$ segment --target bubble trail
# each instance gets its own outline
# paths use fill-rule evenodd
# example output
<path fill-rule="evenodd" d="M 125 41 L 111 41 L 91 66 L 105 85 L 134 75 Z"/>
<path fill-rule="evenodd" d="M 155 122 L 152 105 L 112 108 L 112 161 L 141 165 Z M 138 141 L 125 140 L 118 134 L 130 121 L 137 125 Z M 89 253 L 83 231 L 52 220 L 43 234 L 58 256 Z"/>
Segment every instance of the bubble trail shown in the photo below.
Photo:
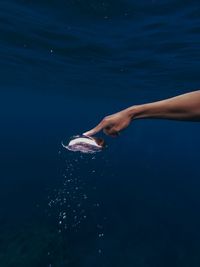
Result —
<path fill-rule="evenodd" d="M 75 158 L 69 157 L 64 160 L 65 164 L 64 168 L 64 172 L 62 175 L 61 183 L 58 188 L 54 189 L 52 196 L 49 196 L 48 206 L 51 211 L 49 214 L 51 213 L 56 221 L 57 219 L 57 228 L 59 233 L 72 231 L 80 229 L 81 225 L 85 226 L 87 222 L 90 223 L 91 216 L 94 217 L 94 214 L 98 209 L 100 205 L 95 196 L 96 185 L 92 177 L 95 176 L 102 176 L 95 169 L 92 163 L 90 162 L 96 159 L 96 157 L 90 155 L 90 157 L 85 156 L 76 154 Z M 98 233 L 98 226 L 96 226 L 97 232 L 98 237 L 102 237 L 101 232 L 99 236 Z M 84 166 L 84 170 L 82 171 L 83 166 Z M 59 155 L 63 155 L 60 152 Z M 100 230 L 103 232 L 103 229 Z"/>

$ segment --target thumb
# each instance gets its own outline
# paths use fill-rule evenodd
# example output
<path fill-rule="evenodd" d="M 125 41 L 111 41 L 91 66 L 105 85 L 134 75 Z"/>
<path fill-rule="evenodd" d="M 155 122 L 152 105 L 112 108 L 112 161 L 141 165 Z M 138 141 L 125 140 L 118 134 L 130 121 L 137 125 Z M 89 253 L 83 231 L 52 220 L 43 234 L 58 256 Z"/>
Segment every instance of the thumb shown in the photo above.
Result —
<path fill-rule="evenodd" d="M 82 134 L 88 136 L 92 136 L 99 132 L 103 129 L 103 125 L 102 122 L 97 125 L 97 126 L 90 130 Z"/>

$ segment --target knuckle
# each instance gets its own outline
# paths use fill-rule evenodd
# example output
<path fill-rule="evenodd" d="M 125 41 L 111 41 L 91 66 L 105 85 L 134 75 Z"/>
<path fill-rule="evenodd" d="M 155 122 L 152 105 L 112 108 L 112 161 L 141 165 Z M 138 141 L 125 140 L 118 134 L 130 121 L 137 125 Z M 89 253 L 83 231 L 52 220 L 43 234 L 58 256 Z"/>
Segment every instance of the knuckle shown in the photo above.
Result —
<path fill-rule="evenodd" d="M 103 117 L 102 123 L 104 124 L 108 122 L 106 121 L 108 121 L 106 117 L 104 119 Z"/>
<path fill-rule="evenodd" d="M 118 131 L 116 127 L 112 127 L 111 131 L 113 132 L 117 132 Z"/>
<path fill-rule="evenodd" d="M 121 129 L 118 127 L 117 126 L 114 130 L 116 131 L 114 132 L 120 132 Z"/>
<path fill-rule="evenodd" d="M 103 120 L 106 122 L 111 122 L 111 116 L 106 116 L 106 118 L 105 116 Z"/>
<path fill-rule="evenodd" d="M 108 116 L 105 116 L 103 119 L 103 121 L 106 121 L 108 118 Z"/>

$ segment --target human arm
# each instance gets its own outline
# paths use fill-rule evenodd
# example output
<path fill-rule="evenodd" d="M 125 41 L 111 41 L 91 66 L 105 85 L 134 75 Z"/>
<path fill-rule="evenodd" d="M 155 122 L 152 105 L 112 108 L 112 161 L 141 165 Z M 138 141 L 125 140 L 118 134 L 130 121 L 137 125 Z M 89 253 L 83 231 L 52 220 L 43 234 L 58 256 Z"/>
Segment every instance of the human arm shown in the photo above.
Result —
<path fill-rule="evenodd" d="M 128 127 L 132 120 L 137 119 L 147 118 L 158 119 L 181 120 L 190 121 L 200 121 L 200 90 L 193 92 L 184 94 L 171 98 L 151 103 L 144 104 L 140 105 L 137 105 L 130 107 L 112 115 L 106 117 L 95 127 L 91 130 L 83 134 L 91 136 L 102 130 L 107 134 L 111 136 L 116 136 L 122 130 Z"/>

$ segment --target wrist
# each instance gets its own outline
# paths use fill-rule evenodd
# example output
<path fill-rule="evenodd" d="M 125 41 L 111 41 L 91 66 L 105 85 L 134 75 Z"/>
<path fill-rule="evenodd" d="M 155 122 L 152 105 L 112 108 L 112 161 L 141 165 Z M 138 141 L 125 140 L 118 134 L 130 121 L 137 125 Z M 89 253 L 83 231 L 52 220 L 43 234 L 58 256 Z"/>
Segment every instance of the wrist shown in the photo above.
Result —
<path fill-rule="evenodd" d="M 136 105 L 128 108 L 127 111 L 132 121 L 133 119 L 148 118 L 164 118 L 166 113 L 169 112 L 167 108 L 166 107 L 166 101 L 158 101 L 156 102 L 139 105 Z"/>
<path fill-rule="evenodd" d="M 136 105 L 132 106 L 126 109 L 127 114 L 128 116 L 131 120 L 145 117 L 145 105 Z"/>

